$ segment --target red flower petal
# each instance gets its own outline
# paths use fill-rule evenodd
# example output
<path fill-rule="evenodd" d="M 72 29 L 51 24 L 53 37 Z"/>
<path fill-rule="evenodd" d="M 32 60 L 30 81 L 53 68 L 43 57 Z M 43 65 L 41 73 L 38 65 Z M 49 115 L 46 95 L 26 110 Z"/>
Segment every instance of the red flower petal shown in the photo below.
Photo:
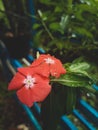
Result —
<path fill-rule="evenodd" d="M 65 74 L 66 72 L 66 71 L 63 66 L 61 62 L 59 62 L 61 61 L 57 59 L 56 58 L 55 63 L 53 66 L 51 63 L 50 67 L 50 71 L 51 75 L 57 77 L 57 78 L 60 77 L 61 74 Z"/>
<path fill-rule="evenodd" d="M 19 68 L 17 69 L 18 71 L 19 72 L 25 76 L 34 74 L 35 73 L 35 69 L 31 69 L 31 67 L 22 67 L 24 68 Z"/>
<path fill-rule="evenodd" d="M 49 77 L 50 73 L 50 70 L 48 65 L 42 64 L 36 67 L 31 67 L 31 69 L 34 69 L 35 73 L 39 74 L 46 77 Z"/>
<path fill-rule="evenodd" d="M 41 54 L 38 59 L 34 60 L 34 62 L 30 65 L 33 67 L 40 65 L 44 62 L 45 62 L 44 59 L 48 57 L 50 57 L 50 55 L 49 54 L 45 55 L 47 54 Z"/>
<path fill-rule="evenodd" d="M 66 73 L 66 71 L 63 66 L 60 60 L 52 56 L 51 57 L 48 53 L 48 55 L 40 55 L 40 57 L 34 61 L 31 65 L 32 68 L 36 67 L 38 67 L 34 69 L 36 69 L 36 73 L 40 74 L 44 76 L 49 77 L 50 73 L 52 76 L 58 77 L 57 78 L 61 76 L 59 75 Z"/>
<path fill-rule="evenodd" d="M 32 93 L 32 96 L 31 94 L 33 102 L 38 102 L 42 101 L 47 97 L 51 90 L 51 86 L 50 85 L 46 83 L 41 83 L 40 81 L 40 84 L 36 84 L 34 88 L 31 89 Z M 39 87 L 39 85 L 40 85 L 40 86 Z"/>
<path fill-rule="evenodd" d="M 17 95 L 21 102 L 29 106 L 29 107 L 32 106 L 33 102 L 39 101 L 37 102 L 39 102 L 44 100 L 50 92 L 51 90 L 51 86 L 47 83 L 49 83 L 49 79 L 45 78 L 35 74 L 33 77 L 35 78 L 35 82 L 34 86 L 30 88 L 26 88 L 25 86 L 19 90 L 17 91 Z"/>
<path fill-rule="evenodd" d="M 11 81 L 8 86 L 8 90 L 15 90 L 21 88 L 23 85 L 24 76 L 22 75 L 18 72 L 16 74 Z"/>
<path fill-rule="evenodd" d="M 27 89 L 24 87 L 22 88 L 21 89 L 17 91 L 17 95 L 20 101 L 24 104 L 30 107 L 33 105 L 32 98 L 31 99 L 32 91 L 29 89 Z"/>
<path fill-rule="evenodd" d="M 51 90 L 51 86 L 49 84 L 49 79 L 44 77 L 40 75 L 35 74 L 34 76 L 36 80 L 34 85 L 35 86 L 31 88 L 32 93 L 31 97 L 32 95 L 32 98 L 33 102 L 39 101 L 37 102 L 43 101 L 50 92 Z"/>

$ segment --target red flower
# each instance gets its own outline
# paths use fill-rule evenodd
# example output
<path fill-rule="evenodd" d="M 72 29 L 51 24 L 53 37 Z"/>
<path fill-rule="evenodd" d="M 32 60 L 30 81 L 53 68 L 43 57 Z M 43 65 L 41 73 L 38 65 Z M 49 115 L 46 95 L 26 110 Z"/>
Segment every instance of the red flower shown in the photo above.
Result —
<path fill-rule="evenodd" d="M 17 95 L 21 102 L 25 104 L 30 107 L 32 106 L 34 102 L 39 102 L 44 100 L 50 92 L 51 90 L 51 86 L 49 84 L 49 79 L 35 73 L 34 74 L 34 70 L 29 67 L 24 67 L 26 68 L 19 68 L 18 71 L 9 84 L 8 89 L 9 90 L 17 90 Z"/>
<path fill-rule="evenodd" d="M 32 69 L 33 67 L 37 67 L 36 71 L 38 71 L 36 73 L 40 74 L 46 77 L 49 77 L 50 73 L 52 76 L 58 77 L 57 78 L 61 76 L 59 75 L 66 73 L 66 70 L 64 69 L 62 64 L 60 60 L 55 58 L 56 57 L 50 56 L 48 53 L 47 55 L 43 54 L 39 56 L 39 58 L 34 61 L 31 65 Z"/>

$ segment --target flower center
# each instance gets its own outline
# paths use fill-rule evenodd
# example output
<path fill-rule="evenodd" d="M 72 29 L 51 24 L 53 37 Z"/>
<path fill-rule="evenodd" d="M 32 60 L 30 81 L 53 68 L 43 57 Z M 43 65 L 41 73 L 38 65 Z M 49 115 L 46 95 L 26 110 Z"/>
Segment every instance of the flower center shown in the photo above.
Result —
<path fill-rule="evenodd" d="M 46 58 L 48 59 L 44 59 L 47 64 L 54 64 L 55 61 L 53 59 L 49 58 Z"/>
<path fill-rule="evenodd" d="M 23 84 L 24 82 L 25 86 L 27 89 L 30 88 L 34 87 L 35 82 L 35 78 L 33 78 L 29 75 L 24 79 Z"/>

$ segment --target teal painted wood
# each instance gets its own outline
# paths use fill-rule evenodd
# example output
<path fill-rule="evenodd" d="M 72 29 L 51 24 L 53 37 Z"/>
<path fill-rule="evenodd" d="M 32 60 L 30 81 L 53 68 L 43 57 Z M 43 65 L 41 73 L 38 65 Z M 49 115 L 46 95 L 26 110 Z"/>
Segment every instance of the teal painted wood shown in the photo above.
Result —
<path fill-rule="evenodd" d="M 22 106 L 26 113 L 33 125 L 35 129 L 36 130 L 42 130 L 42 128 L 40 124 L 37 120 L 30 108 L 29 109 L 26 105 L 22 104 Z"/>
<path fill-rule="evenodd" d="M 72 121 L 65 115 L 64 114 L 61 118 L 61 124 L 63 125 L 63 129 L 66 130 L 78 130 L 78 129 Z"/>
<path fill-rule="evenodd" d="M 29 54 L 26 58 L 27 58 L 27 59 L 30 63 L 34 61 L 34 57 L 33 56 Z"/>
<path fill-rule="evenodd" d="M 96 90 L 98 91 L 98 87 L 95 83 L 92 87 Z"/>
<path fill-rule="evenodd" d="M 79 105 L 79 110 L 81 110 L 84 115 L 93 123 L 97 126 L 98 126 L 98 111 L 88 103 L 85 101 L 81 99 L 80 98 Z"/>
<path fill-rule="evenodd" d="M 89 129 L 87 130 L 96 130 L 96 129 L 84 116 L 76 109 L 74 109 L 73 112 L 76 117 Z"/>
<path fill-rule="evenodd" d="M 8 51 L 4 43 L 2 43 L 4 42 L 0 40 L 0 59 L 2 63 L 3 69 L 3 73 L 6 81 L 9 82 L 12 77 L 11 71 L 9 69 L 7 64 L 8 60 L 10 62 L 9 52 Z"/>
<path fill-rule="evenodd" d="M 15 69 L 16 68 L 17 70 L 18 67 L 22 67 L 22 64 L 16 59 L 12 59 L 11 62 Z"/>
<path fill-rule="evenodd" d="M 34 115 L 33 111 L 27 106 L 23 104 L 18 100 L 17 95 L 14 95 L 15 98 L 17 102 L 21 105 L 28 117 L 30 121 L 35 129 L 36 130 L 42 130 L 42 128 L 36 117 Z M 34 105 L 36 109 L 36 110 L 39 114 L 39 109 L 40 109 L 37 104 L 38 103 L 34 103 Z"/>
<path fill-rule="evenodd" d="M 31 28 L 32 26 L 35 22 L 35 18 L 33 17 L 35 14 L 35 12 L 33 0 L 28 0 L 27 2 L 29 9 L 28 7 L 30 15 L 32 16 L 31 19 L 31 25 L 32 23 Z"/>

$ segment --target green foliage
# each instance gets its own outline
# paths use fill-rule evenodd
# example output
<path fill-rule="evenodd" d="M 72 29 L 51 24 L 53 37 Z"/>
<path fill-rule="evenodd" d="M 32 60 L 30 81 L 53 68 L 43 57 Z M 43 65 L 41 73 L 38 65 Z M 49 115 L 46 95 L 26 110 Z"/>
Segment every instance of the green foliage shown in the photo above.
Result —
<path fill-rule="evenodd" d="M 9 25 L 9 22 L 7 18 L 7 15 L 3 11 L 5 11 L 5 8 L 3 2 L 0 0 L 0 21 L 1 21 L 6 24 L 5 25 L 9 27 L 10 25 Z M 2 20 L 3 20 L 3 21 Z"/>
<path fill-rule="evenodd" d="M 61 77 L 56 79 L 52 77 L 51 80 L 52 85 L 52 89 L 51 93 L 48 97 L 42 104 L 42 110 L 43 120 L 46 125 L 45 129 L 54 129 L 58 130 L 57 127 L 59 120 L 62 115 L 63 114 L 61 113 L 70 115 L 75 107 L 76 107 L 77 102 L 81 95 L 81 93 L 92 93 L 92 94 L 96 93 L 96 91 L 93 87 L 93 85 L 98 83 L 98 69 L 97 65 L 91 62 L 84 57 L 78 57 L 80 58 L 76 58 L 73 62 L 71 62 L 64 64 L 65 69 L 67 70 L 66 74 L 62 75 Z M 52 125 L 51 123 L 52 121 Z"/>
<path fill-rule="evenodd" d="M 21 29 L 21 32 L 23 29 L 23 33 L 30 33 L 28 32 L 32 30 L 29 30 L 29 27 L 31 27 L 30 24 L 30 20 L 28 16 L 28 2 L 25 0 L 15 1 L 11 0 L 13 1 L 0 0 L 0 19 L 1 29 L 4 30 L 3 33 L 7 32 L 10 29 L 16 37 L 16 35 L 19 35 Z M 4 29 L 5 27 L 5 31 Z"/>
<path fill-rule="evenodd" d="M 74 108 L 76 104 L 76 100 L 80 93 L 85 91 L 93 93 L 97 92 L 92 88 L 93 84 L 98 84 L 98 35 L 98 0 L 60 0 L 62 1 L 56 0 L 34 0 L 36 16 L 32 16 L 28 14 L 28 10 L 26 7 L 26 0 L 18 1 L 18 2 L 21 8 L 18 8 L 18 11 L 21 12 L 21 16 L 31 17 L 36 18 L 36 22 L 33 26 L 32 28 L 36 33 L 33 38 L 34 43 L 32 47 L 36 48 L 36 46 L 41 46 L 45 49 L 47 53 L 51 53 L 61 60 L 64 64 L 65 69 L 68 70 L 66 74 L 57 79 L 51 79 L 52 85 L 52 89 L 51 93 L 45 100 L 41 105 L 43 122 L 45 123 L 45 130 L 57 130 L 58 124 L 60 120 L 61 115 L 64 114 L 70 114 Z M 28 28 L 28 26 L 29 26 L 26 21 L 27 20 L 21 20 L 20 16 L 16 17 L 13 13 L 12 14 L 11 16 L 7 14 L 7 17 L 10 16 L 9 20 L 11 28 L 13 28 L 14 32 L 17 32 L 16 26 L 18 25 L 19 21 L 23 22 L 24 21 Z M 17 12 L 17 8 L 15 5 L 16 1 L 10 1 L 10 4 L 4 1 L 6 6 L 6 10 L 10 10 L 12 12 L 16 12 Z M 8 20 L 5 18 L 6 14 L 2 13 L 0 13 L 0 18 L 4 17 L 3 18 L 8 25 Z M 1 10 L 5 11 L 3 5 L 0 0 L 0 6 Z"/>
<path fill-rule="evenodd" d="M 97 91 L 91 86 L 98 83 L 98 56 L 97 58 L 98 52 L 98 37 L 97 39 L 98 31 L 97 32 L 98 24 L 98 1 L 96 0 L 60 0 L 62 1 L 57 0 L 51 1 L 53 0 L 38 0 L 40 1 L 35 1 L 36 9 L 36 16 L 37 24 L 34 24 L 33 29 L 34 29 L 38 32 L 34 35 L 35 44 L 43 46 L 47 53 L 50 53 L 54 55 L 62 61 L 67 72 L 66 74 L 57 79 L 51 79 L 51 82 L 53 82 L 53 88 L 55 87 L 56 92 L 52 91 L 52 95 L 51 97 L 51 93 L 48 98 L 42 104 L 42 115 L 46 112 L 44 116 L 44 121 L 47 125 L 47 130 L 50 129 L 57 129 L 56 126 L 58 121 L 61 114 L 65 112 L 65 114 L 70 114 L 76 105 L 77 101 L 77 100 L 80 96 L 82 92 L 94 93 Z M 62 89 L 63 86 L 64 90 L 59 90 L 60 91 L 62 95 L 58 94 L 58 88 L 57 84 L 59 84 Z M 65 101 L 66 102 L 62 104 L 61 100 Z M 51 122 L 55 123 L 54 124 L 53 123 L 51 127 Z M 40 31 L 41 29 L 41 33 L 39 33 Z M 56 114 L 57 111 L 57 116 Z M 49 113 L 48 115 L 46 114 Z M 54 121 L 51 120 L 53 119 Z"/>
<path fill-rule="evenodd" d="M 90 62 L 84 58 L 82 57 L 75 59 L 69 66 L 67 69 L 69 73 L 71 73 L 75 74 L 79 76 L 86 77 L 90 79 L 95 83 L 98 81 L 98 68 L 96 64 Z M 65 66 L 66 68 L 66 63 Z"/>
<path fill-rule="evenodd" d="M 98 27 L 97 20 L 98 22 L 98 1 L 93 0 L 87 1 L 89 0 L 84 1 L 84 0 L 77 1 L 71 0 L 61 0 L 60 2 L 56 0 L 52 1 L 53 0 L 40 0 L 35 2 L 36 7 L 36 11 L 37 25 L 36 24 L 32 27 L 35 29 L 36 27 L 37 32 L 41 29 L 42 31 L 43 29 L 43 33 L 40 34 L 37 42 L 42 45 L 43 45 L 43 48 L 47 51 L 53 53 L 53 54 L 56 53 L 58 57 L 61 55 L 60 51 L 62 51 L 62 55 L 68 55 L 71 50 L 73 56 L 74 58 L 74 52 L 76 52 L 77 56 L 86 55 L 91 55 L 91 58 L 94 54 L 96 49 L 98 49 L 98 41 L 97 37 L 98 33 L 97 29 Z M 58 44 L 61 44 L 62 48 L 60 48 L 59 49 Z M 39 41 L 42 39 L 45 39 L 41 42 Z M 94 52 L 92 53 L 90 53 L 89 50 L 92 51 Z M 35 40 L 37 34 L 36 34 L 34 37 Z M 51 52 L 51 48 L 52 48 L 52 52 Z M 98 54 L 97 52 L 96 55 Z"/>
<path fill-rule="evenodd" d="M 65 75 L 63 75 L 58 79 L 53 79 L 50 81 L 57 82 L 68 87 L 74 87 L 72 88 L 80 87 L 80 89 L 83 88 L 87 89 L 89 91 L 94 92 L 96 91 L 92 88 L 93 84 L 97 84 L 98 82 L 98 68 L 95 64 L 88 61 L 85 58 L 81 57 L 77 59 L 76 59 L 71 63 L 67 63 L 63 66 L 65 67 L 67 71 Z"/>

